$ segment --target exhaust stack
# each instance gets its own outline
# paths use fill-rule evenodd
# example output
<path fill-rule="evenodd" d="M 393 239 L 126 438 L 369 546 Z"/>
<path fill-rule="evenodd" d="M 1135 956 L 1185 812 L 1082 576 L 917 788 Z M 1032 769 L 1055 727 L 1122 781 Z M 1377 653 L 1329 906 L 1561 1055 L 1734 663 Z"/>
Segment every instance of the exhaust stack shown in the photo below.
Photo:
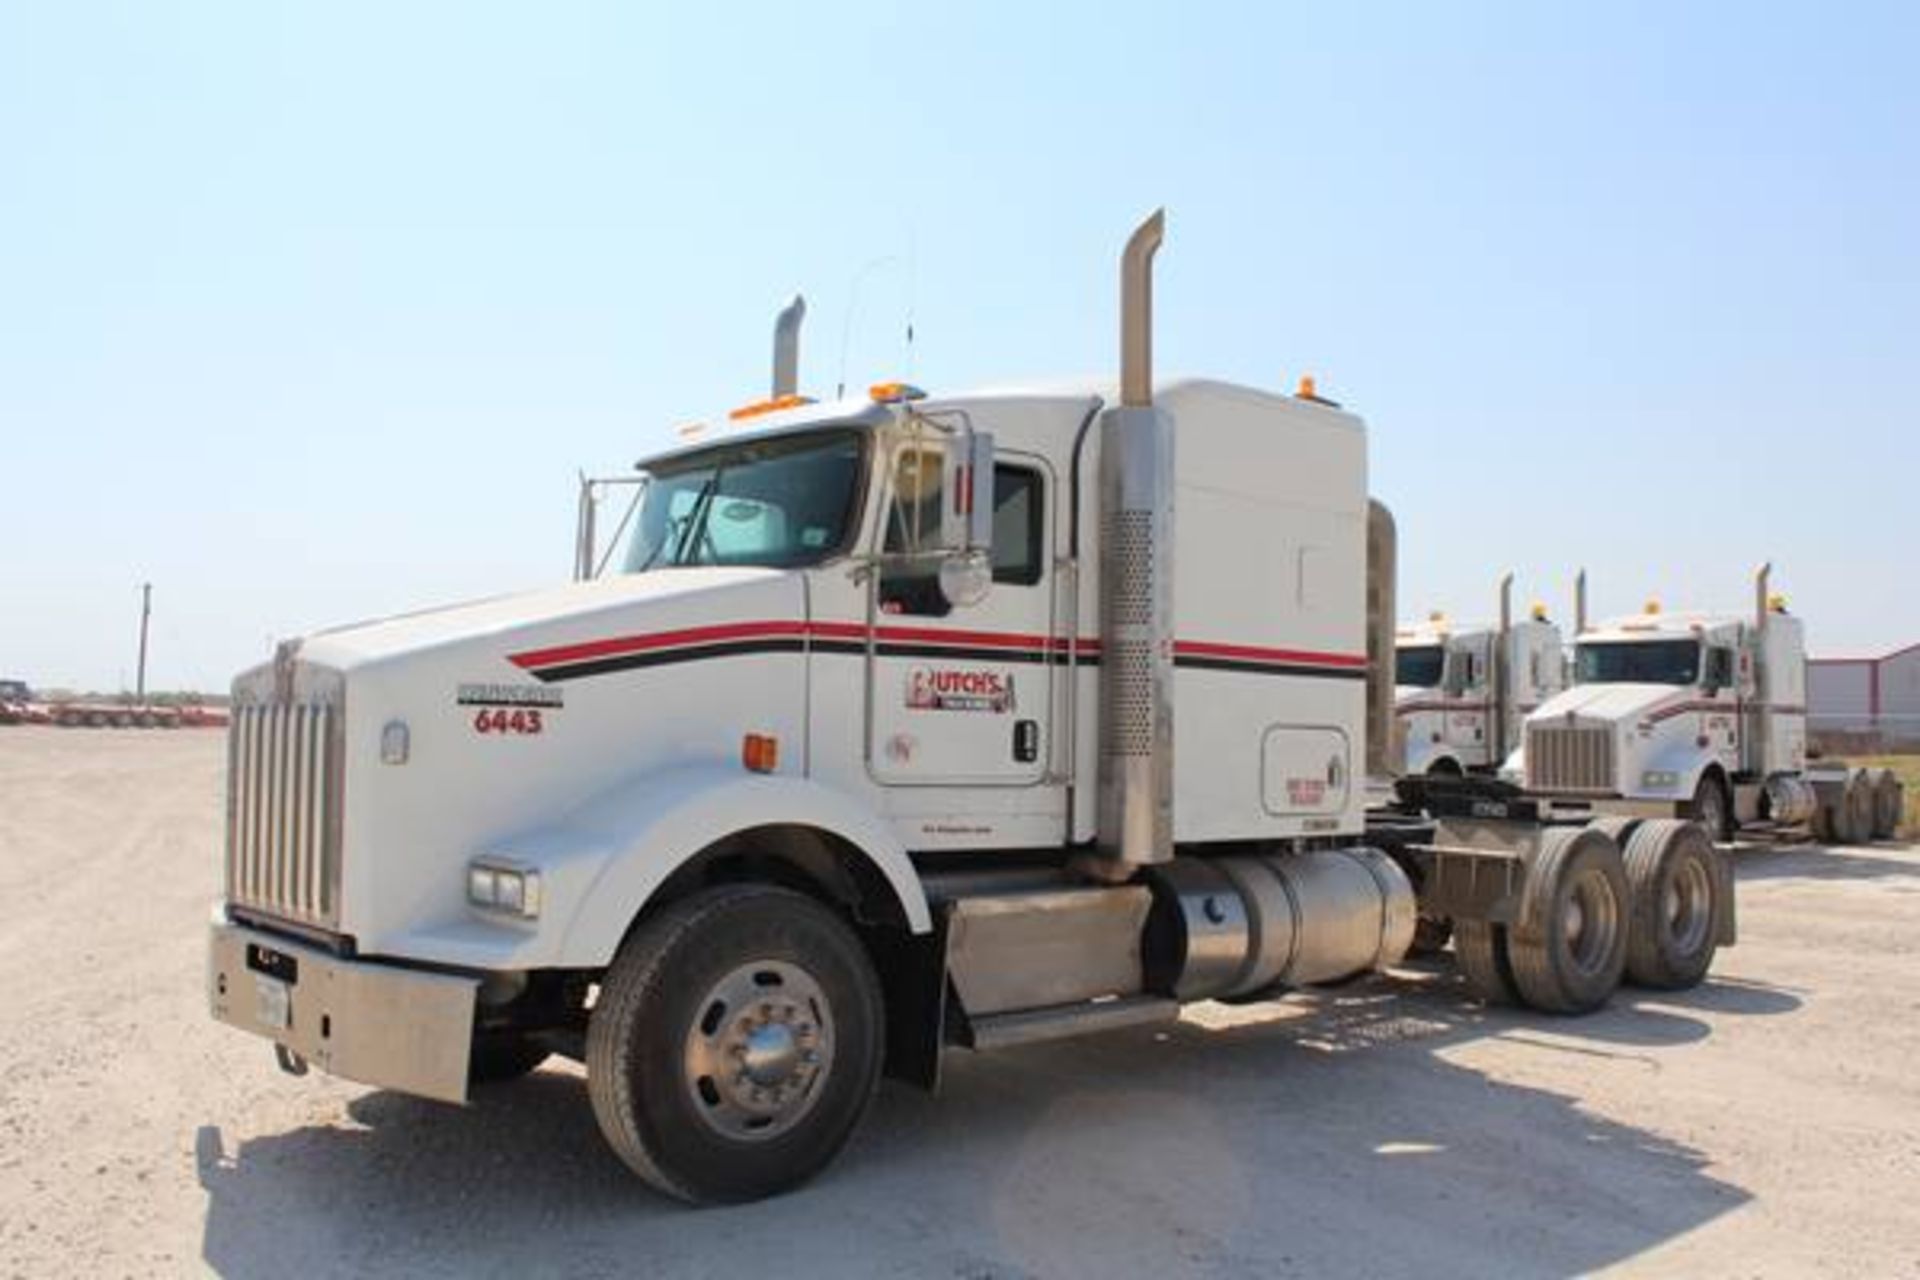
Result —
<path fill-rule="evenodd" d="M 1512 590 L 1514 574 L 1509 570 L 1499 581 L 1498 627 L 1490 670 L 1493 702 L 1490 717 L 1493 742 L 1493 757 L 1497 767 L 1504 764 L 1508 752 L 1509 726 L 1507 722 L 1507 708 L 1511 685 L 1510 657 L 1512 625 Z"/>
<path fill-rule="evenodd" d="M 1369 499 L 1367 533 L 1368 672 L 1366 706 L 1366 768 L 1370 777 L 1384 779 L 1399 773 L 1405 757 L 1404 743 L 1396 741 L 1399 732 L 1393 704 L 1394 696 L 1397 612 L 1396 597 L 1397 526 L 1389 508 L 1376 499 Z"/>
<path fill-rule="evenodd" d="M 774 333 L 771 395 L 776 398 L 796 394 L 798 385 L 799 341 L 800 328 L 806 313 L 806 305 L 803 295 L 796 294 L 777 316 Z"/>
<path fill-rule="evenodd" d="M 1574 633 L 1576 638 L 1588 630 L 1588 605 L 1587 572 L 1582 567 L 1577 573 L 1575 583 L 1575 618 Z"/>
<path fill-rule="evenodd" d="M 1100 444 L 1102 643 L 1097 845 L 1100 857 L 1089 860 L 1088 871 L 1103 879 L 1126 879 L 1137 867 L 1170 861 L 1173 856 L 1173 645 L 1172 614 L 1174 423 L 1169 415 L 1152 404 L 1152 260 L 1164 237 L 1164 210 L 1157 210 L 1132 233 L 1121 260 L 1121 405 L 1102 414 Z"/>

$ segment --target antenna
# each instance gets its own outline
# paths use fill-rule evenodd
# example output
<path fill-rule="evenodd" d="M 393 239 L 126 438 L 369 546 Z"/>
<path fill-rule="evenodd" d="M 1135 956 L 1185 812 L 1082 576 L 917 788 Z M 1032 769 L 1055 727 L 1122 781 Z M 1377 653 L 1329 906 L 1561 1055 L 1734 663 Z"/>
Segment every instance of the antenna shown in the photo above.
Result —
<path fill-rule="evenodd" d="M 899 256 L 890 254 L 871 259 L 855 273 L 849 287 L 849 296 L 843 320 L 843 329 L 839 365 L 839 374 L 836 389 L 836 399 L 844 398 L 846 390 L 846 371 L 852 324 L 858 303 L 861 289 L 867 278 L 877 269 L 900 262 Z"/>

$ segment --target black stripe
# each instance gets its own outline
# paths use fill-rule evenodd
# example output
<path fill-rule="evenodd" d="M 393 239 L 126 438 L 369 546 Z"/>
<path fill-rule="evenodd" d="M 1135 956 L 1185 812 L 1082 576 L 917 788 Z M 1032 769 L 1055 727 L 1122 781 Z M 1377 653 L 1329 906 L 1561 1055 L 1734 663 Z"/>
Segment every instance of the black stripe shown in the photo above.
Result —
<path fill-rule="evenodd" d="M 630 670 L 694 661 L 772 653 L 806 652 L 810 643 L 799 637 L 770 637 L 690 645 L 597 658 L 537 668 L 529 673 L 542 683 L 556 683 Z M 877 655 L 890 658 L 955 659 L 974 662 L 1067 665 L 1067 650 L 1011 649 L 888 642 L 876 646 Z M 1341 668 L 1196 656 L 1176 656 L 1176 668 L 1340 680 L 1365 680 L 1367 673 L 1363 668 Z M 814 639 L 810 645 L 812 652 L 864 657 L 868 646 L 859 640 Z M 1080 652 L 1078 664 L 1090 667 L 1099 665 L 1099 655 Z"/>
<path fill-rule="evenodd" d="M 770 637 L 766 638 L 711 643 L 617 655 L 546 667 L 532 671 L 532 676 L 545 683 L 554 683 L 629 670 L 692 661 L 769 653 L 799 653 L 805 650 L 805 641 L 798 637 Z"/>
<path fill-rule="evenodd" d="M 1365 681 L 1367 674 L 1365 668 L 1327 667 L 1311 665 L 1251 661 L 1201 656 L 1176 656 L 1175 665 L 1179 668 L 1221 671 L 1245 674 L 1261 674 L 1328 679 Z"/>

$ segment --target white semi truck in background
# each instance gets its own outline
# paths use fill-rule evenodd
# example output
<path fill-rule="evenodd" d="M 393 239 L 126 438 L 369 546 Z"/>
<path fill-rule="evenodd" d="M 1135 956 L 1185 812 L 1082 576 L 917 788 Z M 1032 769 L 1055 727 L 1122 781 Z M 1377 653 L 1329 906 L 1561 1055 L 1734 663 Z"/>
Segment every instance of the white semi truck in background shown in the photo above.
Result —
<path fill-rule="evenodd" d="M 1568 806 L 1624 815 L 1692 817 L 1720 841 L 1731 841 L 1739 828 L 1774 831 L 1811 826 L 1821 837 L 1847 844 L 1891 836 L 1900 822 L 1902 787 L 1894 773 L 1810 760 L 1807 733 L 1805 646 L 1802 624 L 1769 589 L 1770 565 L 1755 574 L 1753 607 L 1750 614 L 1670 613 L 1651 600 L 1643 612 L 1588 626 L 1585 615 L 1585 573 L 1579 575 L 1572 687 L 1546 701 L 1526 719 L 1524 740 L 1508 771 L 1529 794 Z"/>
<path fill-rule="evenodd" d="M 1480 992 L 1561 1013 L 1593 1009 L 1624 979 L 1671 988 L 1697 982 L 1733 928 L 1725 865 L 1695 823 L 1646 821 L 1622 844 L 1608 829 L 1494 816 L 1440 793 L 1370 816 L 1365 778 L 1391 772 L 1394 524 L 1369 494 L 1362 421 L 1319 397 L 1151 376 L 1150 263 L 1162 235 L 1157 213 L 1135 232 L 1123 257 L 1119 385 L 932 395 L 886 383 L 864 398 L 813 404 L 796 393 L 791 325 L 777 352 L 774 395 L 648 461 L 621 564 L 585 582 L 312 634 L 235 681 L 224 893 L 211 924 L 208 996 L 213 1017 L 271 1041 L 282 1063 L 454 1102 L 560 1052 L 584 1062 L 590 1103 L 608 1143 L 643 1180 L 687 1201 L 740 1201 L 786 1189 L 825 1165 L 853 1132 L 883 1072 L 933 1088 L 943 1055 L 1170 1020 L 1191 1000 L 1243 1000 L 1381 969 L 1407 951 L 1417 915 L 1453 923 L 1461 967 Z M 1681 881 L 1705 886 L 1682 921 L 1660 907 Z"/>
<path fill-rule="evenodd" d="M 1395 713 L 1397 734 L 1404 744 L 1403 773 L 1450 776 L 1497 772 L 1519 740 L 1524 717 L 1566 686 L 1566 660 L 1562 635 L 1543 605 L 1535 604 L 1525 620 L 1512 619 L 1512 574 L 1501 579 L 1497 623 L 1457 625 L 1437 611 L 1422 623 L 1402 625 L 1395 634 Z"/>

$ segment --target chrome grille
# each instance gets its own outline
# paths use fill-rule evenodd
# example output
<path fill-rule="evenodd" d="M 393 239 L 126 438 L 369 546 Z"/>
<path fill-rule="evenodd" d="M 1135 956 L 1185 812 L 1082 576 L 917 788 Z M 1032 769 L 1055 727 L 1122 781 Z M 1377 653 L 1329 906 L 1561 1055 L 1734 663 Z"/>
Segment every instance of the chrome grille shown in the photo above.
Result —
<path fill-rule="evenodd" d="M 1613 731 L 1607 727 L 1554 726 L 1536 725 L 1528 729 L 1525 762 L 1527 785 L 1530 790 L 1552 793 L 1615 793 L 1618 789 L 1615 773 L 1615 752 Z"/>
<path fill-rule="evenodd" d="M 236 696 L 230 727 L 226 883 L 228 899 L 233 905 L 304 924 L 333 929 L 339 919 L 341 788 L 344 741 L 339 697 L 305 688 L 252 701 Z"/>

